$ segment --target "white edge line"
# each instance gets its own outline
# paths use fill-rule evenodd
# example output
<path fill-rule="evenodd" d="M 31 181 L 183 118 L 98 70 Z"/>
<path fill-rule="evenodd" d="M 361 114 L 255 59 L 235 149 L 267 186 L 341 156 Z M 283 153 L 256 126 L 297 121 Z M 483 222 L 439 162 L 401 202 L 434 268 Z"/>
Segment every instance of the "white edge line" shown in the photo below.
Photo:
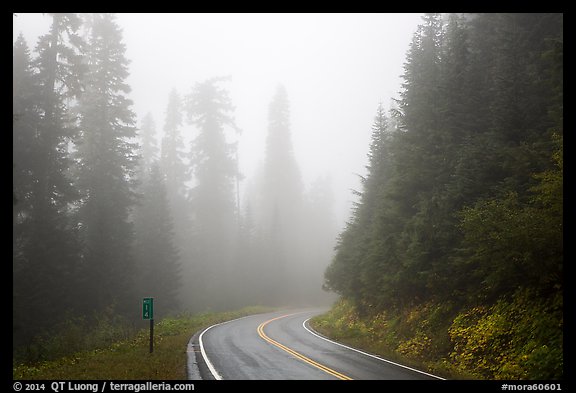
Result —
<path fill-rule="evenodd" d="M 201 353 L 208 368 L 211 373 L 216 380 L 223 380 L 222 376 L 218 373 L 209 359 L 205 351 L 202 339 L 202 337 L 206 331 L 207 331 L 213 327 L 220 325 L 221 324 L 217 324 L 211 326 L 207 328 L 201 333 L 199 337 L 199 341 L 201 352 Z"/>
<path fill-rule="evenodd" d="M 201 353 L 209 370 L 213 376 L 217 380 L 223 380 L 223 378 L 216 370 L 214 366 L 208 357 L 204 348 L 202 337 L 207 331 L 214 327 L 236 321 L 242 319 L 252 317 L 256 315 L 261 315 L 259 314 L 253 314 L 227 321 L 226 321 L 210 326 L 203 331 L 199 336 L 199 342 Z"/>
<path fill-rule="evenodd" d="M 407 366 L 397 363 L 391 361 L 377 356 L 372 354 L 361 351 L 357 349 L 337 342 L 329 339 L 318 334 L 306 326 L 307 322 L 312 318 L 308 318 L 303 322 L 302 327 L 310 333 L 319 338 L 332 343 L 348 349 L 362 354 L 384 362 L 385 362 L 419 373 L 436 378 L 442 380 L 446 380 L 438 376 L 421 371 Z"/>

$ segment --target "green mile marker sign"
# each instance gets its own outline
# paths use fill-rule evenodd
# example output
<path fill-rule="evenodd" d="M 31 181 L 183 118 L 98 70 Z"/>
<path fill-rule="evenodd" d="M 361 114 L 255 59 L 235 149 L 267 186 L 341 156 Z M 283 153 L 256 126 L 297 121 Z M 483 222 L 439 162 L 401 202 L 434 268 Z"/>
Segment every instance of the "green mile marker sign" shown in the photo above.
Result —
<path fill-rule="evenodd" d="M 142 317 L 145 321 L 146 320 L 154 319 L 153 312 L 153 298 L 143 298 L 142 309 Z"/>

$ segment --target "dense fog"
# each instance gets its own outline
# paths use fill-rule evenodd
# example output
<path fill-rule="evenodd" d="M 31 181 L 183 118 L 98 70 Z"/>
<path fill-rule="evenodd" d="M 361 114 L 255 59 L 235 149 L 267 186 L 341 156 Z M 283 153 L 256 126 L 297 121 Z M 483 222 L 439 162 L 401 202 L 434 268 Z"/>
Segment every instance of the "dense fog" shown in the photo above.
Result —
<path fill-rule="evenodd" d="M 563 14 L 442 14 L 13 14 L 13 357 L 38 362 L 68 346 L 69 353 L 130 336 L 142 323 L 142 298 L 154 297 L 154 318 L 245 308 L 331 306 L 334 319 L 350 321 L 345 329 L 371 338 L 419 361 L 452 359 L 455 369 L 489 377 L 545 379 L 562 375 L 563 215 Z M 506 337 L 488 358 L 502 363 L 482 372 L 476 365 L 490 363 L 467 352 L 478 336 Z M 68 345 L 78 337 L 87 345 Z"/>
<path fill-rule="evenodd" d="M 408 43 L 421 15 L 408 14 L 15 14 L 13 18 L 14 66 L 14 161 L 15 235 L 14 252 L 29 262 L 20 268 L 32 275 L 48 275 L 59 289 L 53 301 L 65 297 L 61 310 L 84 310 L 91 302 L 96 308 L 115 307 L 125 312 L 141 296 L 156 296 L 158 315 L 181 310 L 197 311 L 227 309 L 247 305 L 306 305 L 329 304 L 335 296 L 322 289 L 323 273 L 333 256 L 336 239 L 348 216 L 365 170 L 367 147 L 377 105 L 389 106 L 400 87 L 401 67 Z M 34 257 L 33 243 L 57 250 L 51 257 Z M 47 239 L 51 225 L 60 228 L 59 239 Z M 62 273 L 49 268 L 52 257 L 60 262 Z M 23 305 L 44 309 L 23 295 Z M 50 207 L 40 208 L 41 203 L 54 207 L 55 221 L 48 218 Z M 28 128 L 45 128 L 46 136 L 35 134 Z M 43 220 L 46 228 L 35 230 L 34 221 Z M 51 150 L 59 153 L 52 164 Z M 30 177 L 19 179 L 23 171 Z"/>

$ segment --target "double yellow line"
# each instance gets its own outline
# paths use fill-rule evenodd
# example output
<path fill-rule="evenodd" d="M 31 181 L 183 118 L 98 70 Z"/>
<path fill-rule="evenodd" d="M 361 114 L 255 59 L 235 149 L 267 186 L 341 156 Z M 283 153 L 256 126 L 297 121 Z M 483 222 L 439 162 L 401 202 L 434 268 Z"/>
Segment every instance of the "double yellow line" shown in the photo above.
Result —
<path fill-rule="evenodd" d="M 267 336 L 264 332 L 264 328 L 267 324 L 276 320 L 290 316 L 296 314 L 288 314 L 278 317 L 274 318 L 264 322 L 258 326 L 257 330 L 260 337 L 266 341 L 274 345 L 288 353 L 305 362 L 321 370 L 342 380 L 352 380 L 352 378 L 340 373 L 325 366 L 297 352 L 274 340 Z"/>

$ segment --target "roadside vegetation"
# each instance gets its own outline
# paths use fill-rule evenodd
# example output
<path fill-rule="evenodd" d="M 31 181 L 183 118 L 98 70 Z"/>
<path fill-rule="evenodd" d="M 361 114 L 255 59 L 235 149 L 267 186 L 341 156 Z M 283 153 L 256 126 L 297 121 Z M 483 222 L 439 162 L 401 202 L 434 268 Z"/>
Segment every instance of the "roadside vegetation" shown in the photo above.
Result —
<path fill-rule="evenodd" d="M 562 341 L 562 330 L 556 325 L 558 320 L 562 320 L 562 302 L 560 297 L 537 301 L 526 291 L 520 291 L 509 301 L 501 301 L 491 307 L 475 307 L 462 311 L 448 305 L 431 303 L 415 306 L 399 312 L 383 312 L 370 316 L 360 316 L 356 308 L 348 300 L 341 300 L 327 313 L 311 319 L 311 326 L 320 333 L 337 341 L 399 363 L 449 379 L 503 379 L 512 380 L 535 379 L 544 380 L 561 378 L 563 370 Z"/>
<path fill-rule="evenodd" d="M 195 332 L 213 324 L 271 310 L 270 308 L 255 306 L 234 311 L 197 314 L 185 314 L 165 318 L 155 324 L 154 331 L 154 352 L 149 354 L 149 337 L 148 320 L 142 323 L 145 328 L 137 329 L 129 327 L 124 323 L 115 324 L 115 319 L 109 316 L 101 320 L 99 324 L 91 329 L 78 321 L 68 323 L 58 335 L 40 338 L 28 350 L 28 362 L 22 353 L 17 358 L 13 358 L 13 380 L 88 380 L 108 379 L 127 380 L 186 380 L 186 351 L 188 342 Z"/>

